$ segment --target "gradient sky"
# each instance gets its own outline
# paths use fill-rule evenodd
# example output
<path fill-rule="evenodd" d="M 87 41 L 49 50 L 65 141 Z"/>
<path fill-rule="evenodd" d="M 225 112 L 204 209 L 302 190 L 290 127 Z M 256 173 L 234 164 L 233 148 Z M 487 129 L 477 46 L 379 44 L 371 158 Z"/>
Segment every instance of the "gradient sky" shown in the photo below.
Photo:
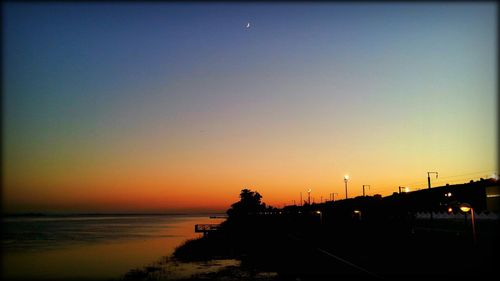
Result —
<path fill-rule="evenodd" d="M 432 184 L 459 183 L 497 172 L 496 27 L 496 5 L 492 3 L 469 4 L 407 3 L 402 4 L 278 3 L 211 4 L 83 3 L 8 3 L 3 8 L 3 158 L 3 203 L 7 212 L 35 211 L 106 212 L 225 210 L 236 200 L 241 189 L 247 187 L 259 191 L 266 203 L 280 207 L 300 198 L 310 187 L 316 202 L 334 192 L 344 197 L 343 174 L 350 174 L 349 196 L 361 195 L 363 183 L 372 185 L 367 194 L 391 195 L 400 185 L 415 188 L 426 187 L 427 171 L 439 171 L 439 178 Z M 252 23 L 250 30 L 245 28 L 247 21 Z"/>

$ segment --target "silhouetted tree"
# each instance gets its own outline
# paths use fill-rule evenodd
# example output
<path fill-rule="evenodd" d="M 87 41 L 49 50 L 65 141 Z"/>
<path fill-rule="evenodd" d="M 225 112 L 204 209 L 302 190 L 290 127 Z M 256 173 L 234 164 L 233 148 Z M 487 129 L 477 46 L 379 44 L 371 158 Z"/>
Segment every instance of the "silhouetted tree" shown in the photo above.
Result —
<path fill-rule="evenodd" d="M 229 217 L 236 217 L 245 216 L 251 214 L 255 214 L 259 212 L 264 211 L 266 207 L 265 203 L 261 203 L 262 196 L 257 192 L 252 191 L 249 189 L 243 189 L 240 194 L 240 201 L 237 202 L 231 205 L 231 208 L 227 210 L 226 214 L 227 213 Z"/>

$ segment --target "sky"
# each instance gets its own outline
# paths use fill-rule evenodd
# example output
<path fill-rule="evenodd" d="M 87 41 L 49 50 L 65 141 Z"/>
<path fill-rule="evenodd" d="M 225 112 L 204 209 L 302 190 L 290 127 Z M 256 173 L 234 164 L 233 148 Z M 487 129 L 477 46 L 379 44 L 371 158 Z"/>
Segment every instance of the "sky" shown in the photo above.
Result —
<path fill-rule="evenodd" d="M 417 189 L 427 187 L 427 172 L 437 171 L 440 177 L 431 180 L 433 186 L 465 182 L 497 173 L 497 40 L 496 3 L 376 3 L 372 4 L 326 3 L 95 3 L 8 3 L 3 5 L 3 160 L 3 206 L 6 212 L 171 212 L 224 211 L 237 200 L 241 189 L 248 188 L 259 191 L 266 203 L 278 207 L 305 199 L 309 187 L 315 202 L 328 199 L 332 192 L 339 199 L 345 198 L 344 174 L 349 174 L 348 197 L 362 195 L 362 185 L 371 185 L 366 194 L 390 195 L 401 186 Z"/>

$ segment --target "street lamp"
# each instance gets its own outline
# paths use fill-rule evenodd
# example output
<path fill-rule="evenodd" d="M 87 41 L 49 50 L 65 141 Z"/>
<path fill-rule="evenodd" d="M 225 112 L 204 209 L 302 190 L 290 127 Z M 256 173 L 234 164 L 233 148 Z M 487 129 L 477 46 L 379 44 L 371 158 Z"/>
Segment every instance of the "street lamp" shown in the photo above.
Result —
<path fill-rule="evenodd" d="M 345 187 L 346 200 L 348 198 L 347 187 L 347 183 L 349 179 L 349 175 L 346 174 L 344 177 Z"/>
<path fill-rule="evenodd" d="M 471 216 L 471 220 L 473 239 L 473 243 L 476 244 L 476 236 L 475 225 L 474 210 L 470 204 L 466 203 L 462 203 L 459 207 L 460 211 L 462 211 L 465 215 L 465 223 L 467 220 L 467 214 L 470 210 Z"/>
<path fill-rule="evenodd" d="M 317 215 L 318 213 L 320 217 L 320 224 L 324 223 L 323 222 L 322 219 L 322 212 L 318 210 L 319 211 L 316 211 Z"/>
<path fill-rule="evenodd" d="M 357 216 L 359 219 L 360 221 L 362 218 L 362 213 L 361 211 L 356 209 L 356 210 L 353 211 L 355 216 Z"/>
<path fill-rule="evenodd" d="M 462 203 L 459 208 L 462 212 L 466 214 L 471 210 L 471 206 L 470 205 L 466 203 Z"/>

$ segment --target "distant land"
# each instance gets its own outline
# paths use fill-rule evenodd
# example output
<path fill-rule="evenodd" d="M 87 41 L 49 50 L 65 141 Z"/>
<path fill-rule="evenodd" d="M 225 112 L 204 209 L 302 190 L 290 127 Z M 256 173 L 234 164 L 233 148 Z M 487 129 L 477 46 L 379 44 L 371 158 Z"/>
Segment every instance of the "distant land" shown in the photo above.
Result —
<path fill-rule="evenodd" d="M 21 213 L 10 213 L 2 214 L 2 216 L 7 217 L 63 217 L 86 216 L 146 216 L 144 215 L 151 216 L 169 216 L 167 215 L 176 216 L 200 216 L 207 215 L 205 216 L 222 215 L 226 214 L 223 212 L 209 212 L 187 213 L 145 213 L 103 213 L 63 213 L 41 212 L 23 212 Z"/>

